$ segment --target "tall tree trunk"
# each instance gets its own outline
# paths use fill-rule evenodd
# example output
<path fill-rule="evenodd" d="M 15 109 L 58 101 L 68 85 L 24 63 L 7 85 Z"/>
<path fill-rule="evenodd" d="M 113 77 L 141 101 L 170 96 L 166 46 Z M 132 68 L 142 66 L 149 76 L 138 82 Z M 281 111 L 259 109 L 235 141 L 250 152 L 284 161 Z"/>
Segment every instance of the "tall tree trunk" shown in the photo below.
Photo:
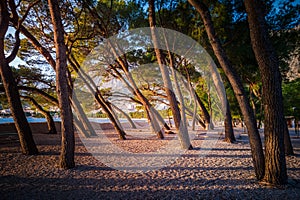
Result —
<path fill-rule="evenodd" d="M 178 83 L 179 81 L 176 73 L 174 67 L 173 61 L 173 57 L 170 52 L 168 52 L 170 57 L 170 66 L 172 75 L 174 80 L 174 84 L 175 90 L 177 94 L 179 102 L 181 106 L 180 107 L 180 113 L 181 121 L 179 129 L 179 132 L 184 133 L 186 133 L 187 134 L 183 137 L 186 139 L 185 143 L 189 143 L 190 142 L 188 137 L 187 119 L 185 113 L 186 108 L 184 103 L 184 99 L 180 88 Z M 192 149 L 191 143 L 189 148 L 188 146 L 188 149 Z"/>
<path fill-rule="evenodd" d="M 232 143 L 236 141 L 233 128 L 232 122 L 232 118 L 230 110 L 230 106 L 228 101 L 226 98 L 226 108 L 227 106 L 226 110 L 224 123 L 225 125 L 225 136 L 224 141 L 230 143 Z"/>
<path fill-rule="evenodd" d="M 34 98 L 27 96 L 22 96 L 22 98 L 29 100 L 41 113 L 46 119 L 47 124 L 49 132 L 47 133 L 52 134 L 57 134 L 57 132 L 56 128 L 55 123 L 52 116 L 51 116 L 50 112 L 44 109 L 43 108 Z"/>
<path fill-rule="evenodd" d="M 293 147 L 291 141 L 291 139 L 289 133 L 288 126 L 286 122 L 286 120 L 283 122 L 285 127 L 284 128 L 284 140 L 285 154 L 288 155 L 294 155 Z M 296 127 L 296 124 L 295 125 Z"/>
<path fill-rule="evenodd" d="M 154 0 L 149 0 L 149 21 L 151 32 L 152 40 L 154 45 L 154 49 L 157 59 L 161 72 L 167 97 L 170 104 L 176 129 L 177 129 L 179 139 L 181 143 L 182 148 L 185 149 L 192 149 L 192 145 L 191 145 L 188 133 L 186 126 L 182 126 L 181 123 L 186 123 L 186 122 L 182 120 L 179 108 L 177 102 L 176 97 L 173 91 L 172 86 L 167 67 L 164 64 L 164 62 L 157 38 L 157 34 L 155 28 L 156 23 L 155 20 L 155 11 Z"/>
<path fill-rule="evenodd" d="M 106 102 L 91 77 L 82 70 L 76 60 L 73 57 L 73 60 L 70 60 L 70 63 L 73 69 L 77 72 L 79 76 L 83 81 L 86 85 L 89 91 L 93 94 L 95 99 L 99 104 L 104 111 L 108 116 L 108 117 L 112 123 L 114 128 L 118 134 L 120 139 L 124 140 L 126 139 L 125 134 L 125 133 L 121 127 L 119 127 L 117 120 L 119 120 L 114 118 L 114 116 L 110 112 L 108 107 L 107 106 Z"/>
<path fill-rule="evenodd" d="M 283 110 L 283 102 L 281 84 L 281 75 L 279 69 L 279 64 L 277 56 L 269 38 L 268 31 L 264 16 L 265 10 L 263 2 L 259 0 L 245 0 L 244 2 L 248 16 L 248 21 L 249 25 L 252 48 L 259 66 L 260 73 L 262 78 L 263 98 L 264 103 L 265 123 L 264 131 L 265 137 L 265 173 L 263 181 L 276 185 L 287 184 L 287 176 L 285 155 L 284 146 L 284 134 L 286 127 Z"/>
<path fill-rule="evenodd" d="M 199 106 L 203 116 L 206 129 L 208 129 L 210 126 L 210 115 L 204 104 L 197 93 L 195 92 L 194 91 L 195 96 L 197 101 L 196 101 Z"/>
<path fill-rule="evenodd" d="M 67 169 L 75 167 L 74 157 L 75 143 L 74 135 L 73 118 L 72 113 L 69 96 L 69 91 L 67 73 L 67 58 L 66 51 L 67 49 L 64 42 L 64 28 L 62 23 L 59 5 L 59 0 L 48 0 L 49 7 L 54 31 L 54 39 L 56 51 L 56 81 L 57 93 L 61 115 L 61 122 L 62 142 L 62 146 L 59 163 L 61 168 Z"/>
<path fill-rule="evenodd" d="M 163 139 L 164 137 L 162 130 L 159 125 L 159 121 L 161 121 L 158 114 L 153 110 L 155 110 L 152 106 L 147 98 L 145 97 L 137 86 L 128 68 L 128 63 L 121 58 L 117 53 L 116 48 L 115 50 L 114 44 L 110 43 L 111 49 L 113 53 L 113 56 L 115 56 L 118 63 L 122 69 L 129 83 L 123 77 L 115 68 L 114 71 L 132 93 L 137 97 L 140 102 L 144 107 L 148 116 L 151 120 L 150 119 L 150 124 L 158 138 Z M 168 128 L 168 127 L 166 123 L 164 123 L 164 127 Z"/>
<path fill-rule="evenodd" d="M 224 126 L 225 124 L 225 136 L 224 141 L 230 143 L 234 142 L 236 141 L 232 124 L 232 118 L 230 110 L 230 106 L 228 101 L 223 83 L 219 73 L 217 73 L 217 69 L 212 62 L 209 66 L 212 77 L 212 79 L 216 88 L 218 95 L 222 104 L 222 108 L 223 112 L 225 115 Z"/>
<path fill-rule="evenodd" d="M 258 125 L 259 130 L 261 127 L 262 129 L 263 115 L 264 115 L 263 112 L 263 105 L 262 98 L 260 98 L 260 103 L 261 101 L 260 108 L 260 115 Z"/>
<path fill-rule="evenodd" d="M 76 115 L 73 116 L 75 130 L 79 131 L 80 134 L 85 137 L 88 138 L 91 136 L 86 130 L 86 129 L 83 124 L 81 120 L 78 119 L 80 118 Z"/>
<path fill-rule="evenodd" d="M 234 91 L 235 95 L 240 107 L 248 130 L 249 140 L 251 148 L 252 158 L 256 176 L 259 181 L 263 178 L 265 165 L 264 164 L 264 156 L 260 136 L 257 127 L 255 118 L 245 91 L 245 90 L 239 77 L 231 65 L 229 60 L 215 32 L 213 24 L 210 13 L 206 5 L 198 0 L 187 0 L 200 14 L 204 24 L 210 43 L 217 58 L 229 81 Z"/>
<path fill-rule="evenodd" d="M 13 73 L 9 65 L 10 60 L 14 60 L 11 58 L 15 58 L 20 43 L 18 33 L 15 35 L 17 36 L 16 40 L 17 40 L 14 48 L 13 55 L 8 56 L 12 59 L 7 59 L 5 56 L 5 48 L 4 41 L 6 33 L 8 29 L 9 21 L 9 14 L 6 0 L 0 2 L 0 45 L 0 73 L 6 94 L 12 114 L 18 134 L 19 140 L 20 140 L 21 150 L 23 154 L 30 155 L 38 154 L 38 150 L 34 141 L 30 127 L 23 110 L 21 102 L 20 97 L 15 80 L 13 76 Z"/>
<path fill-rule="evenodd" d="M 79 102 L 77 97 L 75 93 L 73 93 L 72 98 L 70 97 L 71 102 L 74 110 L 77 115 L 79 122 L 80 120 L 84 128 L 84 130 L 88 132 L 86 135 L 91 136 L 97 136 L 97 135 L 89 120 Z"/>
<path fill-rule="evenodd" d="M 112 107 L 110 103 L 107 101 L 105 101 L 105 105 L 106 104 L 109 111 L 111 113 L 113 117 L 116 121 L 118 125 L 121 129 L 124 133 L 124 129 L 120 121 L 119 120 L 119 119 L 115 111 Z"/>
<path fill-rule="evenodd" d="M 190 75 L 186 67 L 185 69 L 187 76 L 187 84 L 182 78 L 182 82 L 184 86 L 188 91 L 189 89 L 190 95 L 191 95 L 193 99 L 195 104 L 194 108 L 194 112 L 192 122 L 192 130 L 196 129 L 194 128 L 196 120 L 198 120 L 203 128 L 207 129 L 209 126 L 210 120 L 210 116 L 205 106 L 199 96 L 194 89 L 191 83 Z M 198 106 L 200 107 L 200 111 L 202 114 L 204 123 L 204 127 L 202 121 L 200 123 L 199 118 L 199 116 L 198 118 L 196 112 Z"/>

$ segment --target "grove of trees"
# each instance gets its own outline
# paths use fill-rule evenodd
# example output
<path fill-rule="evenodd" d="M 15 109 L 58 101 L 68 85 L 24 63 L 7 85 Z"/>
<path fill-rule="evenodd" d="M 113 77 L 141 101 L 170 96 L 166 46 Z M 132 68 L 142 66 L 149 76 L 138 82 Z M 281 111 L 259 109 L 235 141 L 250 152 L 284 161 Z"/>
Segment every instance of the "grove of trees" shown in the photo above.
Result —
<path fill-rule="evenodd" d="M 75 144 L 74 129 L 88 138 L 96 135 L 86 114 L 87 109 L 101 108 L 102 114 L 109 119 L 120 139 L 126 140 L 126 133 L 116 115 L 123 115 L 134 129 L 135 125 L 128 113 L 124 112 L 112 99 L 112 91 L 98 85 L 97 80 L 93 76 L 101 74 L 103 82 L 118 80 L 124 84 L 129 94 L 118 94 L 120 99 L 126 97 L 143 111 L 158 139 L 164 139 L 164 131 L 170 131 L 171 127 L 164 120 L 165 115 L 154 106 L 162 102 L 168 106 L 167 116 L 173 116 L 175 128 L 183 149 L 192 149 L 188 133 L 187 118 L 192 119 L 193 130 L 196 122 L 205 129 L 213 129 L 215 124 L 212 119 L 213 102 L 209 84 L 197 68 L 184 57 L 176 54 L 170 50 L 173 44 L 168 44 L 166 37 L 158 34 L 156 26 L 177 31 L 190 37 L 201 45 L 211 56 L 216 64 L 217 70 L 210 64 L 206 64 L 212 75 L 213 82 L 219 97 L 224 89 L 221 83 L 221 78 L 224 83 L 226 94 L 222 106 L 224 110 L 225 142 L 235 142 L 233 126 L 233 119 L 243 120 L 247 129 L 254 168 L 257 180 L 273 185 L 282 185 L 287 183 L 286 156 L 293 155 L 293 149 L 284 116 L 293 116 L 299 120 L 300 100 L 299 33 L 300 29 L 299 20 L 300 5 L 296 1 L 254 0 L 213 1 L 190 0 L 117 0 L 113 1 L 103 0 L 3 0 L 0 4 L 0 99 L 3 107 L 10 108 L 19 137 L 22 153 L 28 155 L 39 154 L 22 106 L 26 103 L 32 105 L 47 119 L 49 133 L 57 133 L 49 108 L 59 108 L 61 123 L 61 150 L 59 166 L 65 169 L 73 168 L 75 164 L 74 157 Z M 117 34 L 126 34 L 126 31 L 144 27 L 150 27 L 151 37 L 153 48 L 142 48 L 120 55 L 120 49 L 109 38 Z M 105 41 L 112 48 L 102 53 L 104 69 L 98 72 L 97 63 L 87 63 L 94 71 L 93 75 L 84 71 L 85 60 L 92 50 Z M 160 83 L 133 72 L 136 68 L 147 63 L 157 64 L 158 74 L 163 79 Z M 82 102 L 84 92 L 92 93 L 93 103 Z M 184 96 L 185 92 L 190 95 L 194 105 L 189 107 Z M 259 129 L 264 124 L 264 145 L 260 137 Z M 162 51 L 160 37 L 165 37 L 165 46 L 170 47 Z M 80 89 L 74 84 L 77 77 L 82 80 Z M 149 76 L 157 76 L 156 71 L 147 71 L 145 67 L 145 73 L 154 73 Z M 183 83 L 184 89 L 180 89 L 179 83 Z M 81 93 L 73 92 L 81 89 Z"/>

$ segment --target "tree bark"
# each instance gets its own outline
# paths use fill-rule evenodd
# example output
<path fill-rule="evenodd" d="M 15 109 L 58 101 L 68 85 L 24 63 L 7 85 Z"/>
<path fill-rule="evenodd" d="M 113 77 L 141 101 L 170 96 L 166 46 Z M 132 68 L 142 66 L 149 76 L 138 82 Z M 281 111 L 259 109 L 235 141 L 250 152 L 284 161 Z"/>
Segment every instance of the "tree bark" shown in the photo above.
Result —
<path fill-rule="evenodd" d="M 181 106 L 180 107 L 180 115 L 181 121 L 179 129 L 179 132 L 181 132 L 181 134 L 185 133 L 184 137 L 184 141 L 181 142 L 188 144 L 189 143 L 190 143 L 188 135 L 187 121 L 185 113 L 186 107 L 185 109 L 184 99 L 180 88 L 178 83 L 179 81 L 176 73 L 174 67 L 173 61 L 173 57 L 170 52 L 168 52 L 170 59 L 170 66 L 172 75 L 175 83 L 174 84 L 175 90 L 177 94 L 178 99 Z M 188 148 L 188 149 L 192 149 L 191 143 L 190 145 Z"/>
<path fill-rule="evenodd" d="M 46 119 L 49 132 L 47 133 L 50 134 L 57 134 L 57 132 L 54 120 L 49 111 L 45 110 L 34 98 L 27 96 L 21 96 L 25 99 L 29 100 L 36 108 L 37 109 L 42 113 L 40 114 L 43 114 Z"/>
<path fill-rule="evenodd" d="M 248 16 L 248 20 L 250 31 L 251 44 L 257 61 L 262 79 L 263 96 L 265 119 L 265 125 L 264 129 L 265 139 L 265 173 L 263 181 L 273 185 L 281 185 L 287 183 L 287 176 L 285 155 L 284 142 L 284 134 L 286 127 L 283 111 L 283 101 L 281 85 L 281 75 L 279 69 L 279 64 L 277 56 L 269 38 L 268 31 L 264 16 L 265 10 L 263 2 L 259 0 L 245 0 L 244 2 Z"/>
<path fill-rule="evenodd" d="M 9 104 L 15 124 L 20 142 L 22 154 L 31 155 L 38 154 L 38 150 L 34 141 L 30 127 L 23 110 L 22 105 L 16 83 L 13 76 L 13 73 L 9 65 L 9 62 L 5 56 L 5 48 L 4 41 L 6 33 L 8 29 L 9 21 L 9 17 L 10 15 L 8 11 L 7 1 L 5 0 L 0 2 L 1 9 L 0 12 L 0 73 L 4 87 L 5 91 Z M 19 49 L 19 44 L 16 45 L 13 52 L 15 55 L 9 55 L 14 58 L 16 55 L 18 47 Z M 17 42 L 19 42 L 19 38 L 16 38 Z"/>
<path fill-rule="evenodd" d="M 73 118 L 72 113 L 69 96 L 69 91 L 67 73 L 67 57 L 66 53 L 67 49 L 64 42 L 64 28 L 62 22 L 58 0 L 48 0 L 49 8 L 53 26 L 54 32 L 54 40 L 56 51 L 56 81 L 57 93 L 61 115 L 61 119 L 62 143 L 62 147 L 60 157 L 60 167 L 66 169 L 73 168 L 75 165 L 74 158 L 75 142 L 74 135 Z"/>
<path fill-rule="evenodd" d="M 230 106 L 228 101 L 226 98 L 226 105 L 227 109 L 226 110 L 224 123 L 225 125 L 225 136 L 224 141 L 230 143 L 232 143 L 236 141 L 236 139 L 234 133 L 232 122 L 232 118 L 230 110 Z"/>
<path fill-rule="evenodd" d="M 210 13 L 206 5 L 198 0 L 187 0 L 200 14 L 204 24 L 210 43 L 217 58 L 229 81 L 234 91 L 235 95 L 240 107 L 248 130 L 249 140 L 251 148 L 252 158 L 256 176 L 259 181 L 263 178 L 265 165 L 264 164 L 264 156 L 260 136 L 257 127 L 255 117 L 252 110 L 244 88 L 241 81 L 239 77 L 232 66 L 219 40 L 216 35 Z"/>
<path fill-rule="evenodd" d="M 213 82 L 215 86 L 219 97 L 222 104 L 222 110 L 225 115 L 224 126 L 225 124 L 225 136 L 224 141 L 230 143 L 234 142 L 236 141 L 232 124 L 232 118 L 230 110 L 230 106 L 227 98 L 226 95 L 225 89 L 220 76 L 218 72 L 217 74 L 217 69 L 211 62 L 210 66 L 209 66 L 212 77 Z"/>
<path fill-rule="evenodd" d="M 95 99 L 99 104 L 104 111 L 108 116 L 108 117 L 112 123 L 114 128 L 118 134 L 120 139 L 124 140 L 126 139 L 125 135 L 126 135 L 122 128 L 117 124 L 120 124 L 116 121 L 119 120 L 114 118 L 114 117 L 107 106 L 106 102 L 91 77 L 82 70 L 76 60 L 70 60 L 70 63 L 73 68 L 78 74 L 79 76 L 83 81 L 86 85 L 89 91 L 93 94 Z"/>
<path fill-rule="evenodd" d="M 115 104 L 110 103 L 111 107 L 112 107 L 122 114 L 122 115 L 126 116 L 125 117 L 128 121 L 131 127 L 131 128 L 136 129 L 136 125 L 135 124 L 128 114 L 126 113 L 121 109 L 114 105 Z"/>
<path fill-rule="evenodd" d="M 177 102 L 176 97 L 173 91 L 173 89 L 169 75 L 168 69 L 167 68 L 164 64 L 164 62 L 160 48 L 160 46 L 157 40 L 157 34 L 155 28 L 156 24 L 155 19 L 155 11 L 154 0 L 149 0 L 149 23 L 151 31 L 152 41 L 154 45 L 154 49 L 157 59 L 161 72 L 167 97 L 170 104 L 176 129 L 177 129 L 178 135 L 181 145 L 182 149 L 191 149 L 193 148 L 190 142 L 187 127 L 185 126 L 180 125 L 187 122 L 182 120 L 179 108 Z"/>
<path fill-rule="evenodd" d="M 86 130 L 86 129 L 81 120 L 79 120 L 79 117 L 75 115 L 74 117 L 73 115 L 73 118 L 75 130 L 79 131 L 80 134 L 85 137 L 88 138 L 91 136 Z"/>
<path fill-rule="evenodd" d="M 197 103 L 199 106 L 204 118 L 205 127 L 207 130 L 210 126 L 210 119 L 211 121 L 209 113 L 204 104 L 197 93 L 195 91 L 195 95 L 197 102 Z"/>
<path fill-rule="evenodd" d="M 294 155 L 293 147 L 291 142 L 291 138 L 290 137 L 288 128 L 287 123 L 284 123 L 284 140 L 285 154 L 288 155 Z M 286 121 L 287 120 L 283 121 L 286 122 Z"/>
<path fill-rule="evenodd" d="M 97 136 L 97 135 L 89 120 L 80 104 L 75 93 L 73 93 L 72 98 L 70 97 L 72 105 L 72 106 L 74 110 L 77 115 L 79 122 L 80 120 L 84 128 L 84 131 L 89 133 L 85 134 L 85 135 L 92 136 Z"/>
<path fill-rule="evenodd" d="M 198 120 L 201 126 L 206 129 L 211 126 L 209 125 L 210 121 L 210 116 L 205 106 L 199 96 L 194 89 L 191 83 L 190 75 L 189 74 L 187 69 L 185 68 L 187 76 L 187 84 L 182 78 L 182 82 L 184 86 L 188 91 L 189 89 L 190 95 L 191 95 L 193 99 L 195 104 L 194 108 L 194 112 L 192 122 L 192 130 L 195 130 L 195 124 L 196 120 Z M 204 123 L 200 120 L 199 121 L 199 117 L 197 117 L 197 106 L 199 106 L 200 110 L 200 111 L 202 114 L 203 119 Z"/>

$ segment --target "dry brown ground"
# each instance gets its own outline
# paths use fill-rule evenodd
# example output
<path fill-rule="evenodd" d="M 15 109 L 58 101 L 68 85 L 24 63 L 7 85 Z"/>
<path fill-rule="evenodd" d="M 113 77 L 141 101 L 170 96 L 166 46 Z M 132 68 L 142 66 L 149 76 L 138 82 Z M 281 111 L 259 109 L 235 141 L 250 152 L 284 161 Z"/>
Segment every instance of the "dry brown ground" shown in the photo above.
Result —
<path fill-rule="evenodd" d="M 107 167 L 88 152 L 78 136 L 76 134 L 76 151 L 75 155 L 76 165 L 75 169 L 65 170 L 57 168 L 60 148 L 60 135 L 34 134 L 34 138 L 41 154 L 34 156 L 25 156 L 20 153 L 19 145 L 16 135 L 0 135 L 0 199 L 300 199 L 300 139 L 291 134 L 296 156 L 287 156 L 287 163 L 289 179 L 289 184 L 281 188 L 271 188 L 258 184 L 254 176 L 247 135 L 241 134 L 236 144 L 229 144 L 219 141 L 205 157 L 200 157 L 198 154 L 206 150 L 201 149 L 201 143 L 204 139 L 201 135 L 193 141 L 194 150 L 187 151 L 172 164 L 161 169 L 142 173 L 128 173 Z M 154 138 L 143 139 L 132 137 L 125 141 L 119 141 L 113 132 L 109 132 L 112 141 L 121 147 L 133 152 L 154 150 L 169 140 L 161 141 Z"/>

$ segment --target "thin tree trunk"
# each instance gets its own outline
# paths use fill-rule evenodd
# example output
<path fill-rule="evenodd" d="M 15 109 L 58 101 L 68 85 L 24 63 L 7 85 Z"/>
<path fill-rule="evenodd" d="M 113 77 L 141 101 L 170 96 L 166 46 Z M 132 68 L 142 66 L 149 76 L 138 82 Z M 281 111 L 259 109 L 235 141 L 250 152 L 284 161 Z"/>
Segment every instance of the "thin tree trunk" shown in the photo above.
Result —
<path fill-rule="evenodd" d="M 128 114 L 126 113 L 121 109 L 114 105 L 115 104 L 110 103 L 111 107 L 115 109 L 123 115 L 125 116 L 125 117 L 128 121 L 131 127 L 131 128 L 136 129 L 136 125 L 135 124 Z"/>
<path fill-rule="evenodd" d="M 171 130 L 170 126 L 168 125 L 158 111 L 154 108 L 151 109 L 152 111 L 155 115 L 158 121 L 164 126 L 165 130 Z"/>
<path fill-rule="evenodd" d="M 289 133 L 288 127 L 286 121 L 286 120 L 283 122 L 285 127 L 284 128 L 284 140 L 285 154 L 288 155 L 294 155 L 293 147 L 291 141 L 291 139 Z M 296 124 L 295 125 L 296 127 Z"/>
<path fill-rule="evenodd" d="M 187 69 L 185 69 L 187 74 L 187 84 L 182 78 L 182 82 L 184 86 L 188 91 L 189 89 L 190 94 L 192 97 L 195 103 L 192 118 L 192 130 L 195 130 L 195 126 L 196 120 L 198 120 L 201 126 L 206 129 L 208 126 L 209 128 L 210 117 L 208 112 L 205 106 L 196 92 L 192 86 L 190 78 L 190 76 Z M 197 110 L 198 104 L 204 118 L 204 124 L 197 116 Z"/>
<path fill-rule="evenodd" d="M 201 118 L 197 115 L 195 115 L 195 119 L 198 121 L 199 125 L 203 127 L 204 128 L 208 127 L 206 125 Z M 190 108 L 185 108 L 186 113 L 191 116 L 194 116 L 194 112 L 189 109 Z"/>
<path fill-rule="evenodd" d="M 286 130 L 286 125 L 283 112 L 283 101 L 281 85 L 281 75 L 279 69 L 279 62 L 268 35 L 268 31 L 264 16 L 265 10 L 263 2 L 258 0 L 245 0 L 244 2 L 248 16 L 248 20 L 250 31 L 251 44 L 257 61 L 262 79 L 265 120 L 264 135 L 265 133 L 265 172 L 263 180 L 264 181 L 273 185 L 281 185 L 287 183 L 287 176 L 285 155 L 284 142 L 284 133 Z"/>
<path fill-rule="evenodd" d="M 49 132 L 47 133 L 50 134 L 57 134 L 57 132 L 56 128 L 55 123 L 52 116 L 51 116 L 50 112 L 44 109 L 43 108 L 36 100 L 31 97 L 26 96 L 22 96 L 23 98 L 28 100 L 43 114 L 46 119 Z"/>
<path fill-rule="evenodd" d="M 81 120 L 78 119 L 78 116 L 73 116 L 74 123 L 74 127 L 75 127 L 78 132 L 79 130 L 79 133 L 83 136 L 87 138 L 88 138 L 92 135 L 88 134 L 88 133 L 85 128 Z"/>
<path fill-rule="evenodd" d="M 105 101 L 105 105 L 106 103 L 108 110 L 109 108 L 109 111 L 112 115 L 116 121 L 118 125 L 124 133 L 124 129 L 120 121 L 119 120 L 119 119 L 116 113 L 109 102 Z"/>
<path fill-rule="evenodd" d="M 73 168 L 75 165 L 74 158 L 75 142 L 74 135 L 73 118 L 72 113 L 69 96 L 69 91 L 67 73 L 67 57 L 66 53 L 67 49 L 64 42 L 64 28 L 62 22 L 58 0 L 48 0 L 49 8 L 53 26 L 54 32 L 54 40 L 56 51 L 56 81 L 57 93 L 61 115 L 62 147 L 60 157 L 60 167 L 66 169 Z"/>
<path fill-rule="evenodd" d="M 178 83 L 179 81 L 177 75 L 175 71 L 173 62 L 173 58 L 170 52 L 168 52 L 170 57 L 170 66 L 172 74 L 174 81 L 175 84 L 174 84 L 177 95 L 179 100 L 180 105 L 180 114 L 181 120 L 179 132 L 183 133 L 187 133 L 186 135 L 188 136 L 187 120 L 186 117 L 185 112 L 186 108 L 184 103 L 184 99 L 180 88 Z M 185 136 L 184 138 L 186 139 L 185 143 L 189 143 L 190 142 L 188 137 Z M 192 149 L 191 143 L 190 146 L 188 149 Z"/>
<path fill-rule="evenodd" d="M 113 44 L 110 43 L 111 49 L 113 53 L 113 54 L 117 59 L 118 64 L 120 65 L 126 77 L 130 83 L 130 84 L 125 80 L 124 79 L 122 75 L 115 69 L 113 70 L 116 72 L 123 82 L 128 88 L 139 100 L 147 111 L 147 114 L 151 120 L 150 126 L 151 125 L 153 129 L 158 138 L 163 139 L 164 137 L 162 130 L 159 125 L 159 119 L 157 114 L 152 110 L 155 110 L 152 106 L 149 101 L 142 93 L 137 86 L 130 72 L 129 72 L 127 63 L 120 58 L 117 54 L 116 50 Z M 164 126 L 167 127 L 167 126 L 164 122 Z"/>
<path fill-rule="evenodd" d="M 224 123 L 225 125 L 225 136 L 224 141 L 230 143 L 232 143 L 236 141 L 233 129 L 232 122 L 232 117 L 231 115 L 229 103 L 227 99 L 226 100 L 226 108 L 227 106 L 225 117 Z"/>
<path fill-rule="evenodd" d="M 192 121 L 192 129 L 194 132 L 196 123 L 197 109 L 197 105 L 195 96 L 193 94 L 193 96 L 195 103 L 193 112 Z"/>
<path fill-rule="evenodd" d="M 124 140 L 126 139 L 124 130 L 117 124 L 119 124 L 114 117 L 110 112 L 108 107 L 107 106 L 106 102 L 98 89 L 96 85 L 89 75 L 87 74 L 80 68 L 78 63 L 74 60 L 70 60 L 70 63 L 74 70 L 78 73 L 79 77 L 83 80 L 87 87 L 89 91 L 93 94 L 95 99 L 99 104 L 104 111 L 108 116 L 108 117 L 112 123 L 114 128 L 118 134 L 120 139 Z"/>
<path fill-rule="evenodd" d="M 17 30 L 16 39 L 16 43 L 11 55 L 7 59 L 5 56 L 5 46 L 4 41 L 6 33 L 8 29 L 9 22 L 9 18 L 10 14 L 9 14 L 7 5 L 7 1 L 0 1 L 0 28 L 0 73 L 8 101 L 12 114 L 18 134 L 19 140 L 20 140 L 21 150 L 23 154 L 30 155 L 38 154 L 38 150 L 34 141 L 30 127 L 23 110 L 22 105 L 17 87 L 17 85 L 13 76 L 13 73 L 8 63 L 13 60 L 16 56 L 19 46 L 20 42 L 18 32 L 20 30 Z"/>
<path fill-rule="evenodd" d="M 251 148 L 252 158 L 256 176 L 258 180 L 262 179 L 264 175 L 264 167 L 265 169 L 264 161 L 264 157 L 262 145 L 259 133 L 257 127 L 255 118 L 245 91 L 242 83 L 239 77 L 231 65 L 229 60 L 223 49 L 219 40 L 216 35 L 211 17 L 208 9 L 206 5 L 201 2 L 197 0 L 188 0 L 191 5 L 194 6 L 201 16 L 209 39 L 214 52 L 232 87 L 234 91 L 235 95 L 240 107 L 248 130 L 249 140 Z"/>
<path fill-rule="evenodd" d="M 209 127 L 210 127 L 210 115 L 204 104 L 197 93 L 195 91 L 195 95 L 197 102 L 198 106 L 199 104 L 200 109 L 202 112 L 204 119 L 204 121 L 206 129 Z"/>
<path fill-rule="evenodd" d="M 157 34 L 155 28 L 156 23 L 155 20 L 155 13 L 154 0 L 149 0 L 149 21 L 151 32 L 152 40 L 154 45 L 154 49 L 157 59 L 161 72 L 164 84 L 166 94 L 169 101 L 171 110 L 172 110 L 175 126 L 178 132 L 178 136 L 181 143 L 181 147 L 184 149 L 192 149 L 192 146 L 190 142 L 188 132 L 186 128 L 186 126 L 182 126 L 181 123 L 185 123 L 186 122 L 182 120 L 177 102 L 176 97 L 173 91 L 171 81 L 170 79 L 168 70 L 164 63 L 162 55 L 160 51 L 159 44 L 157 40 Z"/>
<path fill-rule="evenodd" d="M 211 63 L 209 66 L 213 81 L 217 92 L 221 102 L 222 106 L 222 110 L 225 115 L 224 126 L 225 124 L 225 136 L 224 141 L 230 143 L 234 142 L 236 141 L 232 124 L 232 119 L 229 102 L 228 101 L 223 83 L 219 73 L 217 73 L 217 68 Z"/>
<path fill-rule="evenodd" d="M 72 106 L 74 110 L 77 115 L 79 122 L 80 120 L 83 126 L 85 131 L 88 131 L 88 135 L 91 136 L 97 136 L 97 135 L 89 120 L 81 106 L 79 102 L 75 93 L 73 93 L 71 100 Z"/>

